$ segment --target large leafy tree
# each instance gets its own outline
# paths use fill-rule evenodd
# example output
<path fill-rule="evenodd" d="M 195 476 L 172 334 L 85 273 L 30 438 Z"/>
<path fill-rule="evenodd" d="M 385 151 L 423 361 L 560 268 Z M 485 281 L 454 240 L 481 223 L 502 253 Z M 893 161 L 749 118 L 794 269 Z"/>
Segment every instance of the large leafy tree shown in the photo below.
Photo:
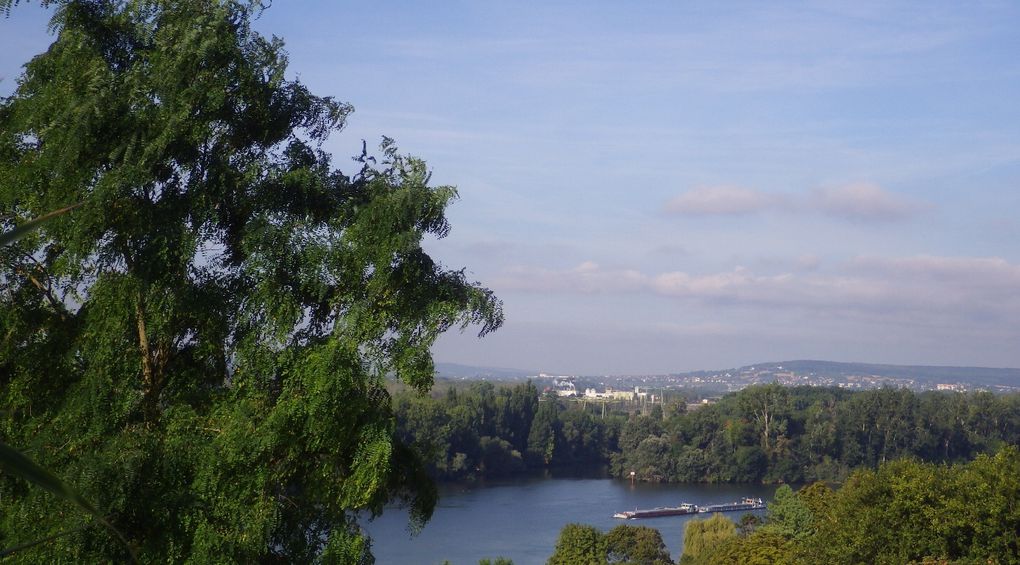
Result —
<path fill-rule="evenodd" d="M 559 534 L 553 555 L 547 560 L 547 565 L 605 565 L 607 561 L 605 539 L 601 532 L 593 526 L 575 523 L 569 523 L 562 528 Z"/>
<path fill-rule="evenodd" d="M 684 551 L 681 557 L 681 563 L 697 563 L 706 562 L 706 556 L 710 556 L 712 551 L 729 540 L 737 538 L 737 528 L 735 523 L 719 513 L 715 513 L 711 517 L 704 519 L 694 519 L 687 522 L 684 528 Z"/>
<path fill-rule="evenodd" d="M 604 538 L 607 554 L 607 562 L 611 564 L 624 565 L 672 565 L 671 557 L 666 547 L 659 530 L 645 526 L 633 526 L 624 524 L 615 527 L 605 534 Z"/>
<path fill-rule="evenodd" d="M 0 440 L 18 447 L 74 484 L 130 540 L 142 561 L 239 562 L 370 562 L 370 547 L 356 520 L 397 499 L 410 503 L 417 524 L 429 517 L 435 492 L 413 452 L 395 439 L 393 409 L 383 381 L 393 374 L 422 391 L 432 385 L 431 343 L 447 328 L 478 324 L 483 334 L 501 325 L 500 304 L 489 291 L 436 263 L 421 247 L 424 236 L 442 237 L 450 229 L 443 211 L 456 194 L 451 187 L 431 187 L 424 162 L 399 155 L 387 139 L 377 159 L 363 154 L 353 175 L 335 170 L 320 144 L 343 125 L 351 107 L 313 94 L 287 76 L 283 44 L 251 30 L 261 4 L 226 0 L 49 0 L 55 39 L 49 49 L 28 63 L 13 95 L 0 101 L 0 217 L 4 231 L 46 212 L 80 203 L 80 207 L 0 252 Z M 109 534 L 43 491 L 0 475 L 0 545 L 9 546 L 71 530 L 70 534 L 14 555 L 30 562 L 121 561 L 126 551 Z M 9 12 L 17 0 L 0 0 L 0 11 Z"/>

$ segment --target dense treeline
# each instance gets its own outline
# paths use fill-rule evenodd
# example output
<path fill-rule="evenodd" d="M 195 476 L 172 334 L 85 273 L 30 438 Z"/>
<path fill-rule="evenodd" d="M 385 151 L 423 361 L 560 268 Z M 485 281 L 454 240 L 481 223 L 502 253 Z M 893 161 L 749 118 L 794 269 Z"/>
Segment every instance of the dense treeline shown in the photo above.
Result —
<path fill-rule="evenodd" d="M 724 397 L 718 402 L 687 413 L 682 402 L 651 406 L 631 405 L 633 412 L 611 411 L 605 415 L 596 407 L 541 398 L 532 382 L 501 388 L 480 382 L 460 390 L 452 388 L 437 398 L 398 393 L 396 400 L 399 434 L 421 451 L 436 477 L 450 479 L 476 475 L 507 475 L 527 469 L 570 465 L 609 464 L 614 476 L 628 476 L 632 470 L 639 480 L 674 482 L 778 482 L 843 481 L 855 467 L 874 468 L 882 462 L 906 456 L 937 462 L 968 461 L 980 453 L 992 453 L 1003 445 L 1020 443 L 1020 395 L 966 394 L 885 389 L 856 392 L 808 387 L 786 388 L 775 384 L 751 387 Z"/>
<path fill-rule="evenodd" d="M 805 482 L 817 480 L 841 480 L 857 467 L 873 467 L 885 461 L 907 456 L 935 462 L 971 460 L 976 454 L 994 452 L 1000 445 L 1020 443 L 1020 395 L 998 396 L 987 393 L 917 393 L 904 389 L 884 389 L 854 392 L 837 389 L 785 388 L 774 384 L 752 387 L 725 397 L 719 403 L 685 414 L 674 414 L 662 420 L 647 416 L 634 416 L 624 425 L 619 442 L 620 451 L 613 456 L 613 471 L 620 476 L 633 470 L 640 479 L 679 482 Z"/>
<path fill-rule="evenodd" d="M 417 448 L 436 478 L 453 479 L 480 476 L 504 476 L 525 470 L 574 465 L 596 465 L 608 462 L 611 453 L 618 450 L 617 439 L 627 417 L 619 414 L 608 415 L 604 418 L 553 400 L 540 402 L 537 388 L 530 382 L 510 387 L 496 387 L 487 382 L 476 382 L 466 389 L 450 388 L 438 398 L 410 393 L 396 394 L 395 401 L 399 435 L 403 440 Z"/>
<path fill-rule="evenodd" d="M 863 469 L 855 471 L 837 491 L 816 482 L 795 493 L 787 486 L 780 487 L 771 503 L 765 524 L 751 531 L 740 531 L 719 515 L 714 521 L 689 521 L 685 538 L 685 552 L 679 563 L 694 565 L 712 565 L 767 563 L 813 564 L 987 563 L 1020 564 L 1020 451 L 1008 445 L 993 456 L 981 455 L 971 463 L 951 465 L 927 463 L 904 459 L 880 465 L 877 470 Z"/>

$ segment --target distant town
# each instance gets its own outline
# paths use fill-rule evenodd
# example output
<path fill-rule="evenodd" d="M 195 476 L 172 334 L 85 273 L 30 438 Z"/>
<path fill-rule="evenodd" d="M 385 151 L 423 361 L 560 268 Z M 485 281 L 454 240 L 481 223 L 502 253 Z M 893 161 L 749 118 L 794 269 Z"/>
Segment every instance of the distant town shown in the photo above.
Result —
<path fill-rule="evenodd" d="M 696 389 L 721 393 L 738 391 L 748 386 L 775 382 L 788 386 L 835 387 L 854 390 L 862 390 L 889 387 L 925 391 L 929 390 L 966 392 L 977 391 L 1004 393 L 1020 391 L 1020 369 L 1002 369 L 971 367 L 911 366 L 814 361 L 789 361 L 761 364 L 726 370 L 666 374 L 593 376 L 517 371 L 509 369 L 489 369 L 447 364 L 439 366 L 439 375 L 446 378 L 463 379 L 510 380 L 533 379 L 540 389 L 564 397 L 593 400 L 619 400 L 654 401 L 657 392 L 675 389 Z"/>

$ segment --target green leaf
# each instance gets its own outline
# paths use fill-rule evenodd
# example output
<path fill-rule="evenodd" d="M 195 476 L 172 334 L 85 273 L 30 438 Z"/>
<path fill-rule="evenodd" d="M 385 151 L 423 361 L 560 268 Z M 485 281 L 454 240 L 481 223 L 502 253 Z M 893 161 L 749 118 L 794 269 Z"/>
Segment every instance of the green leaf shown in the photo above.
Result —
<path fill-rule="evenodd" d="M 80 206 L 81 202 L 57 210 L 31 220 L 17 227 L 10 231 L 0 234 L 0 247 L 12 244 L 25 236 L 39 227 L 44 223 L 68 212 Z"/>
<path fill-rule="evenodd" d="M 0 469 L 11 475 L 25 480 L 43 489 L 60 498 L 70 501 L 89 514 L 111 531 L 123 544 L 132 556 L 132 561 L 136 561 L 134 553 L 124 536 L 106 520 L 104 516 L 90 503 L 75 490 L 54 474 L 39 465 L 15 449 L 0 441 Z M 32 542 L 10 549 L 10 551 L 37 544 Z M 59 535 L 43 540 L 53 539 Z"/>

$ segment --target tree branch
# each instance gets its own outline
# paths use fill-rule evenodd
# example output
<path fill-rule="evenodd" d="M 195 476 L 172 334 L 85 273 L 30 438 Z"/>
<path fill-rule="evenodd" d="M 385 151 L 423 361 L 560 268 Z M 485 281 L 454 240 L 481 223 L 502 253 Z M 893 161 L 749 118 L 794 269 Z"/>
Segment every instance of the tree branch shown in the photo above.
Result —
<path fill-rule="evenodd" d="M 16 267 L 14 271 L 25 277 L 39 290 L 40 290 L 54 309 L 60 315 L 61 319 L 66 321 L 67 311 L 66 307 L 63 302 L 57 299 L 52 293 L 52 289 L 50 285 L 44 285 L 30 272 L 20 267 Z M 37 264 L 37 268 L 42 271 L 41 265 Z"/>
<path fill-rule="evenodd" d="M 137 294 L 135 308 L 136 312 L 139 347 L 142 360 L 143 382 L 143 407 L 146 421 L 155 421 L 157 415 L 156 396 L 158 392 L 156 388 L 155 375 L 153 369 L 149 343 L 144 317 L 144 310 L 142 306 L 142 295 L 140 290 Z"/>

